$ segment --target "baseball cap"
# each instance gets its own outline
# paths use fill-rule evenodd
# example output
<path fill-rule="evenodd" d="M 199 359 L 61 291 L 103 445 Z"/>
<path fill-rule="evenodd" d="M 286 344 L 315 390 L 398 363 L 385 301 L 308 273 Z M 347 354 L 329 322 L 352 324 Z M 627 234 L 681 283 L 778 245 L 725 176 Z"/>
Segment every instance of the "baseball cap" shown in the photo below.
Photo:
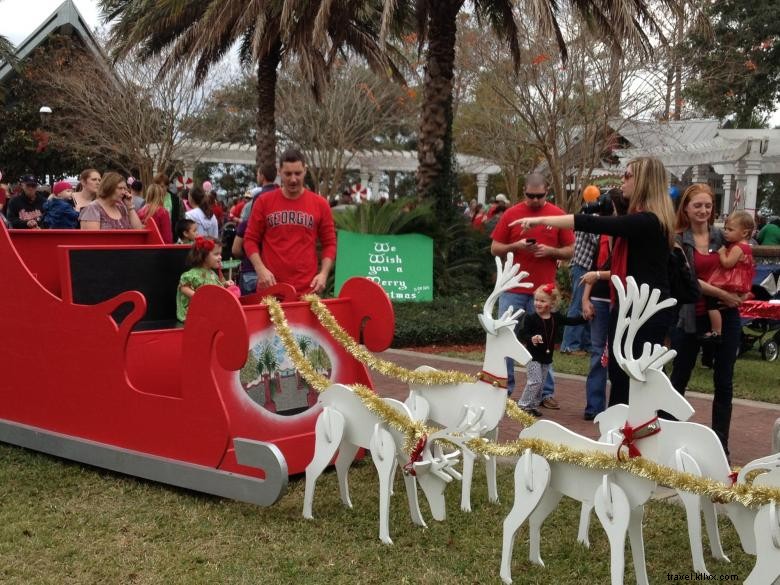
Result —
<path fill-rule="evenodd" d="M 502 203 L 508 204 L 509 202 L 508 198 L 502 193 L 501 193 L 496 196 L 496 201 L 499 202 L 504 202 Z"/>
<path fill-rule="evenodd" d="M 33 184 L 37 186 L 39 185 L 38 181 L 35 176 L 29 175 L 24 175 L 26 176 L 22 176 L 20 182 L 23 184 Z"/>

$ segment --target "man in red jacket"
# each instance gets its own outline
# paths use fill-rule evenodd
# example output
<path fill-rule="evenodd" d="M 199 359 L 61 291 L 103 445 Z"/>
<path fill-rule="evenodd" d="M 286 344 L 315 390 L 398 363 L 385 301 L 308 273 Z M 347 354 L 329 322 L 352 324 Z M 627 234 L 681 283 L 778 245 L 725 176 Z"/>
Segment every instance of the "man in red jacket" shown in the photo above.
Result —
<path fill-rule="evenodd" d="M 265 194 L 254 202 L 245 235 L 244 252 L 257 273 L 257 292 L 277 283 L 291 284 L 299 294 L 322 291 L 335 261 L 336 249 L 336 237 L 333 219 L 327 200 L 321 196 L 304 188 L 306 169 L 304 157 L 300 151 L 292 149 L 284 152 L 280 159 L 281 188 Z M 317 240 L 321 245 L 321 262 L 317 261 Z"/>

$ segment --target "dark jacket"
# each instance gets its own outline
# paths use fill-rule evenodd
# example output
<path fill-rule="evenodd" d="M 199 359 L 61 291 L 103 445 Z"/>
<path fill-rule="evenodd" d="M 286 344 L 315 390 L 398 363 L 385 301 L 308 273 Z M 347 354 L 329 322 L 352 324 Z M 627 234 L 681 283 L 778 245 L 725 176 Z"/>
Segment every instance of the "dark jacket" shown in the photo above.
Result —
<path fill-rule="evenodd" d="M 40 192 L 38 192 L 32 201 L 23 193 L 12 198 L 9 202 L 7 216 L 12 228 L 23 229 L 28 229 L 27 222 L 32 219 L 36 219 L 40 227 L 43 213 L 43 207 L 47 196 Z"/>
<path fill-rule="evenodd" d="M 47 200 L 43 207 L 43 226 L 52 229 L 77 229 L 80 227 L 79 220 L 79 212 L 75 210 L 73 202 L 70 200 L 52 198 Z"/>
<path fill-rule="evenodd" d="M 557 312 L 552 312 L 549 319 L 544 320 L 536 313 L 525 315 L 519 337 L 529 351 L 533 361 L 543 364 L 551 364 L 556 336 L 566 325 L 581 325 L 587 322 L 582 316 L 569 317 Z M 534 345 L 530 339 L 536 335 L 540 335 L 544 341 L 540 344 Z"/>
<path fill-rule="evenodd" d="M 574 216 L 574 230 L 616 236 L 627 240 L 627 251 L 626 276 L 633 276 L 638 284 L 647 284 L 652 288 L 660 289 L 662 299 L 668 298 L 670 289 L 668 272 L 670 248 L 666 234 L 657 216 L 649 212 L 638 212 L 626 215 L 603 217 L 596 215 L 579 214 Z"/>
<path fill-rule="evenodd" d="M 682 305 L 679 309 L 678 324 L 676 325 L 687 333 L 696 333 L 696 315 L 695 311 L 696 303 Z M 695 243 L 692 231 L 689 229 L 675 236 L 677 241 L 681 246 L 690 265 L 693 269 L 695 274 L 694 254 L 695 250 Z M 723 232 L 719 228 L 709 227 L 709 251 L 718 251 L 724 244 Z"/>

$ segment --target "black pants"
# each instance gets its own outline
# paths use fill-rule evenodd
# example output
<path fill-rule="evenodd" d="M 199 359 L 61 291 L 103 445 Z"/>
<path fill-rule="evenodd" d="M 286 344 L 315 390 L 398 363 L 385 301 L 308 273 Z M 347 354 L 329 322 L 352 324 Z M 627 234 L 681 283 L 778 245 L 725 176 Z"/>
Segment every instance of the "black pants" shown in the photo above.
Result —
<path fill-rule="evenodd" d="M 725 309 L 721 311 L 723 324 L 722 333 L 722 342 L 712 346 L 713 354 L 713 375 L 714 395 L 712 411 L 712 428 L 720 440 L 728 456 L 728 440 L 732 409 L 734 365 L 739 351 L 741 335 L 741 324 L 738 309 Z M 701 344 L 696 332 L 688 334 L 677 328 L 672 339 L 672 346 L 678 353 L 673 363 L 673 369 L 670 379 L 677 392 L 684 394 L 696 363 Z M 697 332 L 707 330 L 709 321 L 707 315 L 697 317 Z"/>
<path fill-rule="evenodd" d="M 610 314 L 609 331 L 608 335 L 610 358 L 608 364 L 608 369 L 610 384 L 609 406 L 616 404 L 627 404 L 629 396 L 629 377 L 620 367 L 613 355 L 614 351 L 614 343 L 618 313 L 618 308 L 614 306 Z M 644 343 L 649 342 L 653 344 L 663 344 L 674 315 L 672 309 L 664 309 L 650 318 L 638 331 L 635 337 L 633 345 L 633 357 L 638 359 L 641 354 Z"/>

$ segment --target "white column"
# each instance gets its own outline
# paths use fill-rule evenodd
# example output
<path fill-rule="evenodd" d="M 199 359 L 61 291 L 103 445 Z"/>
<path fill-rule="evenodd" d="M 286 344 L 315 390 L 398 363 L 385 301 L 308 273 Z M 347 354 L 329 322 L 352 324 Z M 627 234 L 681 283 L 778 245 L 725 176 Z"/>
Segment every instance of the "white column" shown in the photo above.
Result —
<path fill-rule="evenodd" d="M 690 168 L 692 168 L 692 177 L 691 179 L 692 183 L 697 183 L 706 182 L 706 180 L 703 172 L 702 165 L 694 165 Z"/>
<path fill-rule="evenodd" d="M 370 185 L 370 195 L 371 199 L 375 201 L 379 200 L 380 179 L 381 177 L 382 171 L 376 170 L 372 170 L 371 180 Z"/>
<path fill-rule="evenodd" d="M 761 173 L 761 161 L 763 156 L 760 140 L 750 140 L 750 146 L 748 151 L 744 158 L 739 161 L 736 167 L 737 171 L 737 187 L 740 191 L 741 197 L 737 207 L 745 210 L 751 213 L 755 212 L 757 205 L 757 196 L 758 178 Z"/>
<path fill-rule="evenodd" d="M 485 204 L 486 200 L 486 190 L 488 182 L 488 175 L 485 173 L 479 173 L 476 175 L 477 193 L 477 199 L 479 203 Z"/>
<path fill-rule="evenodd" d="M 724 174 L 722 178 L 723 188 L 723 195 L 721 211 L 722 214 L 729 214 L 732 198 L 732 183 L 733 175 L 729 174 Z"/>
<path fill-rule="evenodd" d="M 369 185 L 370 175 L 370 170 L 361 166 L 360 171 L 360 184 L 361 188 L 365 188 Z M 360 200 L 358 200 L 357 203 L 360 203 Z M 359 194 L 357 196 L 359 199 Z"/>

